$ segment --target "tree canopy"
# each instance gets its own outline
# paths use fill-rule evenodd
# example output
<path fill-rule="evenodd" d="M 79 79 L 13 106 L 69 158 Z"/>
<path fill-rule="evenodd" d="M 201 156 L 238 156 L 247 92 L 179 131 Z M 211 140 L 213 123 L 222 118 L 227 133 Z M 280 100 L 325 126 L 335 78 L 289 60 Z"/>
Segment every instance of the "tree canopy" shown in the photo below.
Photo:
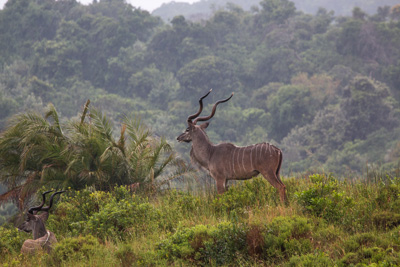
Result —
<path fill-rule="evenodd" d="M 176 16 L 168 23 L 123 1 L 96 1 L 86 6 L 74 1 L 44 1 L 10 0 L 0 12 L 0 126 L 3 138 L 19 125 L 21 133 L 28 124 L 17 124 L 14 114 L 42 114 L 49 103 L 56 107 L 60 122 L 64 122 L 79 117 L 82 104 L 88 99 L 115 125 L 120 125 L 124 117 L 140 116 L 157 136 L 164 136 L 174 151 L 187 158 L 189 147 L 176 144 L 173 140 L 186 126 L 186 118 L 197 109 L 198 98 L 212 88 L 213 92 L 205 102 L 204 113 L 209 112 L 210 104 L 235 92 L 234 98 L 218 110 L 207 132 L 214 143 L 226 141 L 241 145 L 262 142 L 270 142 L 282 148 L 284 156 L 283 172 L 303 171 L 316 166 L 345 175 L 348 169 L 359 173 L 369 161 L 388 168 L 398 166 L 399 126 L 400 74 L 400 25 L 397 6 L 381 6 L 373 13 L 357 6 L 347 16 L 335 16 L 334 12 L 321 8 L 313 14 L 307 14 L 297 8 L 296 3 L 288 0 L 261 0 L 257 8 L 245 9 L 232 4 L 215 9 L 208 19 L 193 21 L 183 16 Z M 62 150 L 71 139 L 56 136 L 57 126 L 38 116 L 35 120 L 54 130 L 39 138 L 54 149 Z M 76 141 L 82 145 L 82 152 L 92 156 L 102 154 L 108 146 L 103 134 L 92 138 L 101 138 L 106 143 L 91 142 L 83 144 L 76 134 Z M 26 167 L 38 170 L 44 166 L 42 150 L 31 150 L 36 152 Z M 108 167 L 94 161 L 85 163 L 87 172 Z M 63 162 L 57 162 L 64 168 L 85 170 Z M 20 120 L 33 119 L 17 115 Z M 108 126 L 113 132 L 121 130 Z"/>

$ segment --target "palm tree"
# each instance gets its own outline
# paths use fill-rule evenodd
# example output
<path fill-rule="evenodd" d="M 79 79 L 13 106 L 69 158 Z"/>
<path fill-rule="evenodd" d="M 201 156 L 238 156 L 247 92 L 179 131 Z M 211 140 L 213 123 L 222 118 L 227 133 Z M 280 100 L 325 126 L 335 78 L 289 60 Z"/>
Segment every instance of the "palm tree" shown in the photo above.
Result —
<path fill-rule="evenodd" d="M 65 160 L 62 156 L 62 151 L 64 151 L 67 144 L 67 140 L 62 131 L 58 115 L 53 105 L 49 105 L 47 109 L 44 117 L 36 113 L 27 113 L 14 116 L 10 122 L 10 126 L 0 135 L 0 181 L 8 187 L 9 191 L 0 196 L 0 202 L 10 200 L 14 200 L 18 205 L 19 209 L 23 209 L 23 203 L 43 185 L 46 181 L 48 176 L 62 176 L 66 164 Z"/>
<path fill-rule="evenodd" d="M 154 190 L 161 187 L 173 179 L 179 178 L 192 171 L 182 160 L 178 159 L 165 139 L 152 136 L 150 130 L 137 118 L 132 119 L 124 118 L 118 140 L 114 138 L 112 124 L 101 112 L 89 107 L 90 101 L 87 101 L 79 121 L 69 121 L 65 126 L 65 133 L 61 126 L 58 114 L 53 105 L 49 105 L 44 117 L 35 113 L 28 113 L 17 115 L 11 120 L 10 125 L 0 136 L 0 181 L 8 187 L 8 191 L 0 196 L 0 202 L 11 200 L 17 203 L 20 210 L 24 209 L 24 203 L 40 188 L 44 186 L 58 189 L 70 187 L 77 190 L 90 186 L 100 190 L 109 190 L 116 185 L 128 185 L 140 182 L 141 188 Z"/>

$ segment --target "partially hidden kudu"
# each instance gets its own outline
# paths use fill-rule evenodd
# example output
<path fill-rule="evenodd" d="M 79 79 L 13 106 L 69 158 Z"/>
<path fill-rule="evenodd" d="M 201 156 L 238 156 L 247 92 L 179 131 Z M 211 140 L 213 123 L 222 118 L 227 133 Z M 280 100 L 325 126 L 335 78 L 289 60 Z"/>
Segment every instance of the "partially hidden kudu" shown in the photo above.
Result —
<path fill-rule="evenodd" d="M 214 116 L 218 104 L 226 102 L 232 98 L 233 94 L 229 98 L 215 102 L 210 116 L 198 117 L 202 111 L 203 107 L 202 100 L 210 94 L 211 90 L 206 94 L 200 98 L 199 103 L 200 107 L 197 113 L 190 115 L 187 119 L 188 127 L 185 132 L 178 136 L 177 140 L 180 142 L 192 142 L 192 148 L 190 152 L 191 160 L 202 168 L 207 170 L 216 182 L 217 190 L 220 194 L 225 192 L 227 180 L 244 180 L 249 179 L 261 173 L 265 179 L 269 181 L 271 185 L 277 189 L 282 203 L 287 203 L 286 188 L 280 178 L 280 169 L 282 162 L 282 151 L 278 148 L 268 143 L 261 143 L 243 147 L 239 147 L 229 143 L 223 143 L 215 145 L 211 143 L 205 131 L 209 124 L 209 122 L 197 125 L 197 122 L 210 120 Z"/>
<path fill-rule="evenodd" d="M 53 191 L 47 191 L 42 194 L 43 199 L 41 204 L 36 207 L 31 207 L 26 214 L 27 214 L 27 218 L 18 228 L 19 230 L 24 231 L 30 233 L 31 231 L 33 235 L 33 239 L 27 239 L 23 244 L 21 249 L 21 253 L 26 254 L 34 254 L 36 251 L 44 249 L 46 252 L 50 252 L 55 243 L 57 243 L 57 239 L 53 233 L 45 228 L 45 223 L 47 220 L 49 215 L 49 211 L 53 203 L 53 199 L 55 195 L 62 193 L 66 191 L 59 191 L 52 194 L 50 198 L 49 206 L 43 207 L 45 203 L 45 195 Z M 37 213 L 42 212 L 39 214 Z"/>

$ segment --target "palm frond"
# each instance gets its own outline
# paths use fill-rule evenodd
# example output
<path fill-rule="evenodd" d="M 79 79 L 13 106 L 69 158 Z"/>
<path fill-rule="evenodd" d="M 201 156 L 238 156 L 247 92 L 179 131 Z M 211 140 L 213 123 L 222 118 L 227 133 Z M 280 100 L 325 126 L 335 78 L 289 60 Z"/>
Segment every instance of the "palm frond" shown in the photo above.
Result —
<path fill-rule="evenodd" d="M 84 109 L 81 116 L 80 124 L 83 124 L 86 117 L 87 113 L 89 109 L 90 99 L 89 101 L 89 98 L 85 104 Z"/>

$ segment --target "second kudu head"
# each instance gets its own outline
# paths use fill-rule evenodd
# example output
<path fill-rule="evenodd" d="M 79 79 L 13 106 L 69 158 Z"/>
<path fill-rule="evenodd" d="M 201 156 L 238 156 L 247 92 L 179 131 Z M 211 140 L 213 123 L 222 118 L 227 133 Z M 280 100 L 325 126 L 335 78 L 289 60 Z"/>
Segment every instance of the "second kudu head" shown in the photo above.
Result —
<path fill-rule="evenodd" d="M 45 232 L 45 225 L 44 225 L 47 220 L 49 215 L 49 211 L 51 208 L 53 203 L 53 199 L 55 195 L 62 193 L 66 191 L 58 191 L 52 194 L 50 198 L 49 206 L 43 207 L 45 203 L 45 195 L 53 191 L 53 190 L 43 192 L 42 197 L 42 202 L 39 206 L 35 207 L 31 207 L 27 212 L 27 217 L 25 221 L 18 227 L 19 230 L 24 231 L 29 233 L 33 231 L 34 239 L 39 238 L 41 233 Z M 43 212 L 42 213 L 38 215 L 39 212 Z"/>
<path fill-rule="evenodd" d="M 221 103 L 227 102 L 227 101 L 231 99 L 234 93 L 231 94 L 231 96 L 225 99 L 217 101 L 213 106 L 211 114 L 208 116 L 198 117 L 202 111 L 203 109 L 203 104 L 202 100 L 208 96 L 211 92 L 213 90 L 210 90 L 210 91 L 199 99 L 199 111 L 194 114 L 189 116 L 187 119 L 188 126 L 184 133 L 178 136 L 177 140 L 180 142 L 191 142 L 193 134 L 194 134 L 198 131 L 203 131 L 208 127 L 209 123 L 210 122 L 206 122 L 202 124 L 198 125 L 197 126 L 197 122 L 202 121 L 207 121 L 211 119 L 215 114 L 217 106 Z"/>

